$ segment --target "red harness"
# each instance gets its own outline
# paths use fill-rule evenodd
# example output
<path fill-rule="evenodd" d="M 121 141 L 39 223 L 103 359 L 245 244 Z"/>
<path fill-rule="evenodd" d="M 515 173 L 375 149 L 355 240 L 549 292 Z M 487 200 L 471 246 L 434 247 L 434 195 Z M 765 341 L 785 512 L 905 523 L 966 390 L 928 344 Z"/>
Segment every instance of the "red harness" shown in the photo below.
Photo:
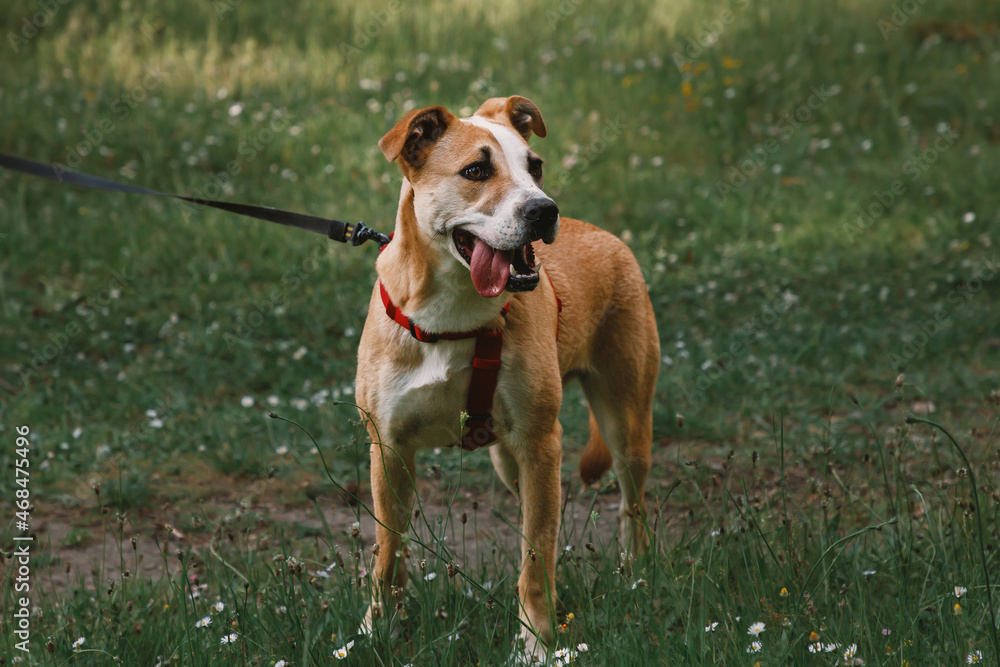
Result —
<path fill-rule="evenodd" d="M 411 336 L 419 342 L 434 343 L 440 340 L 458 340 L 476 338 L 472 367 L 472 375 L 468 393 L 466 426 L 468 431 L 456 445 L 469 452 L 490 444 L 497 439 L 493 430 L 492 407 L 501 361 L 503 331 L 485 328 L 464 332 L 429 333 L 417 326 L 395 306 L 380 280 L 379 285 L 381 297 L 388 317 L 410 332 Z M 501 314 L 506 317 L 509 307 L 509 302 L 501 309 Z M 557 308 L 560 313 L 562 309 L 561 299 L 556 295 Z M 558 335 L 558 318 L 557 314 L 557 339 Z"/>

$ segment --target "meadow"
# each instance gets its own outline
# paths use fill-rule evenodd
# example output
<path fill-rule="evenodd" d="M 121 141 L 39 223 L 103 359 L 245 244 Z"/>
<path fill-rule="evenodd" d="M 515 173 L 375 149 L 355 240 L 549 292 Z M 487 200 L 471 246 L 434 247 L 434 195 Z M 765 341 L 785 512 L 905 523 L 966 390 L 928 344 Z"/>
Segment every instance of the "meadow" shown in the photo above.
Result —
<path fill-rule="evenodd" d="M 545 160 L 546 187 L 564 214 L 600 225 L 629 243 L 643 269 L 657 316 L 663 356 L 655 412 L 649 556 L 630 559 L 613 537 L 618 494 L 613 475 L 586 489 L 574 472 L 588 422 L 579 387 L 566 389 L 563 518 L 552 665 L 1000 665 L 1000 211 L 1000 18 L 991 0 L 873 2 L 786 0 L 477 3 L 466 0 L 280 3 L 102 0 L 12 0 L 0 19 L 0 151 L 154 189 L 310 212 L 391 231 L 401 178 L 376 144 L 408 109 L 437 104 L 467 115 L 488 97 L 520 94 L 539 105 L 549 132 L 531 145 Z M 418 460 L 421 505 L 408 544 L 412 582 L 387 611 L 398 620 L 399 636 L 355 634 L 367 600 L 373 545 L 367 443 L 352 401 L 358 342 L 374 277 L 375 247 L 349 248 L 309 234 L 169 200 L 83 190 L 0 170 L 0 560 L 0 665 L 311 665 L 342 659 L 349 665 L 506 665 L 519 629 L 515 594 L 517 510 L 484 454 L 435 449 Z M 30 651 L 18 650 L 16 536 L 32 535 Z M 30 530 L 17 525 L 18 459 L 30 461 Z M 25 426 L 30 447 L 15 444 Z"/>

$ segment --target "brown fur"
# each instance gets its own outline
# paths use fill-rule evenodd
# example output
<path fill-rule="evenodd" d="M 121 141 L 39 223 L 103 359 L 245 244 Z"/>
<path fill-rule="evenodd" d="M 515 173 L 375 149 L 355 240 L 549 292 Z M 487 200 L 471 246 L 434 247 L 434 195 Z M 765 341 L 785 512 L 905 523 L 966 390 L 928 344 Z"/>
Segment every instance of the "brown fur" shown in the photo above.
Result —
<path fill-rule="evenodd" d="M 580 462 L 580 477 L 590 485 L 613 465 L 622 488 L 622 532 L 634 552 L 647 547 L 644 489 L 650 463 L 653 394 L 660 361 L 656 324 L 641 271 L 629 248 L 615 236 L 579 220 L 562 217 L 560 231 L 553 245 L 534 244 L 543 276 L 534 291 L 510 294 L 507 320 L 498 315 L 503 299 L 485 300 L 476 294 L 467 274 L 442 288 L 440 243 L 430 222 L 419 220 L 415 193 L 437 193 L 474 206 L 483 193 L 453 177 L 456 169 L 472 160 L 484 142 L 500 149 L 484 129 L 459 121 L 439 108 L 411 112 L 379 142 L 387 157 L 399 161 L 408 180 L 401 195 L 394 240 L 378 258 L 377 273 L 397 306 L 405 313 L 419 314 L 453 301 L 472 305 L 456 311 L 458 316 L 475 307 L 486 313 L 480 325 L 504 328 L 503 353 L 493 409 L 497 442 L 488 449 L 499 476 L 522 503 L 522 568 L 518 586 L 523 621 L 547 644 L 552 638 L 556 547 L 560 517 L 562 432 L 558 419 L 564 382 L 579 377 L 591 408 L 591 436 Z M 412 514 L 415 451 L 422 447 L 447 445 L 461 439 L 458 413 L 465 408 L 473 341 L 419 343 L 386 315 L 375 285 L 359 350 L 357 401 L 370 418 L 373 493 L 378 525 L 377 589 L 373 604 L 384 599 L 389 586 L 406 584 L 406 564 L 395 557 Z M 545 127 L 537 108 L 524 97 L 488 100 L 477 114 L 504 121 L 523 136 L 532 132 L 544 137 Z M 423 385 L 438 367 L 450 369 L 446 382 Z M 532 655 L 543 650 L 531 635 L 526 637 Z M 558 317 L 553 283 L 564 306 Z M 489 187 L 505 187 L 501 178 Z"/>

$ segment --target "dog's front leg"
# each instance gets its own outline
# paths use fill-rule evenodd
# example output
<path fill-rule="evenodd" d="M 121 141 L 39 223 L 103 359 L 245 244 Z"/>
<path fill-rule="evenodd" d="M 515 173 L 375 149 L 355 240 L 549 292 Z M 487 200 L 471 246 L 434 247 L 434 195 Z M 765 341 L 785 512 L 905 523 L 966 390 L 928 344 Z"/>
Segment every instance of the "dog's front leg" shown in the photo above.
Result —
<path fill-rule="evenodd" d="M 546 650 L 544 644 L 551 645 L 555 620 L 555 579 L 556 547 L 560 518 L 561 483 L 560 478 L 561 452 L 561 429 L 557 423 L 553 433 L 537 442 L 511 448 L 518 465 L 518 487 L 522 517 L 522 563 L 518 586 L 521 620 L 528 626 L 521 631 L 527 656 L 543 658 Z"/>
<path fill-rule="evenodd" d="M 361 627 L 362 632 L 371 633 L 379 617 L 390 618 L 394 615 L 392 592 L 393 586 L 403 590 L 407 577 L 405 560 L 401 554 L 402 537 L 408 529 L 414 497 L 414 455 L 410 448 L 393 446 L 381 443 L 374 436 L 371 448 L 371 482 L 374 504 L 377 552 L 372 582 L 372 599 Z"/>

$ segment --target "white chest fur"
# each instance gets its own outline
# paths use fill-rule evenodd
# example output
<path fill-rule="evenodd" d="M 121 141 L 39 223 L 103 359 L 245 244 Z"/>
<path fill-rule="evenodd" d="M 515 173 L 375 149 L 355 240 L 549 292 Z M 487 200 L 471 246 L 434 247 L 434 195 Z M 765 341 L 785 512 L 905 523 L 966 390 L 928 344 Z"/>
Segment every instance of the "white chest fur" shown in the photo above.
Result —
<path fill-rule="evenodd" d="M 419 448 L 449 445 L 460 440 L 460 413 L 465 410 L 470 379 L 474 340 L 442 341 L 437 343 L 420 345 L 421 362 L 408 368 L 396 367 L 390 369 L 380 397 L 380 413 L 386 417 L 382 428 L 387 428 L 393 441 L 406 440 Z"/>

